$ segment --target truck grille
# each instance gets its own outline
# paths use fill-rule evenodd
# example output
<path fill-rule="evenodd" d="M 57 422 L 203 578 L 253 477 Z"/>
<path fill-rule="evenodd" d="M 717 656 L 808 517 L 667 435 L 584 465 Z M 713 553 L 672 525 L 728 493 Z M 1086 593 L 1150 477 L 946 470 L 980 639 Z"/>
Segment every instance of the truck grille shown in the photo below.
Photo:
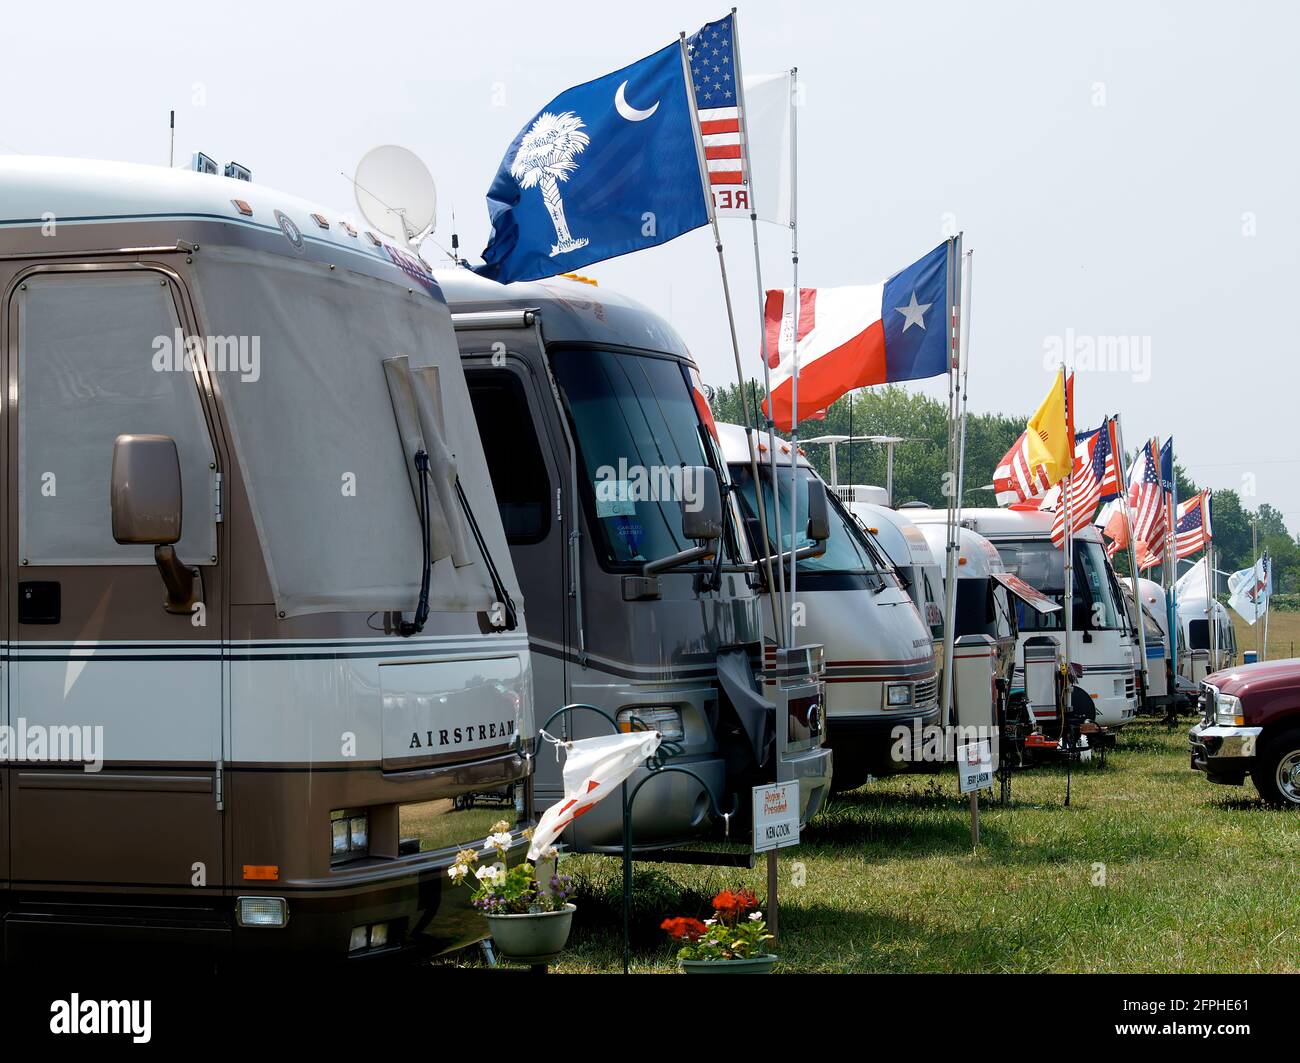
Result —
<path fill-rule="evenodd" d="M 937 676 L 932 676 L 919 682 L 915 685 L 914 696 L 914 704 L 919 708 L 937 704 Z"/>
<path fill-rule="evenodd" d="M 1204 724 L 1211 725 L 1215 723 L 1217 710 L 1216 701 L 1217 690 L 1208 684 L 1202 682 L 1199 704 Z"/>

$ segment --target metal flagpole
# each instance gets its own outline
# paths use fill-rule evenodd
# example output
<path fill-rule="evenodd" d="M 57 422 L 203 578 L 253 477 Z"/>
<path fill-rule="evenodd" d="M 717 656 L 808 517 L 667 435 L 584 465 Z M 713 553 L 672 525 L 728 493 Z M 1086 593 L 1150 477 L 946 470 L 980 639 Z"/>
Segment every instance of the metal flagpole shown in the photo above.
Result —
<path fill-rule="evenodd" d="M 797 482 L 798 460 L 798 373 L 799 369 L 798 330 L 800 315 L 799 265 L 797 223 L 797 68 L 791 68 L 791 132 L 791 170 L 790 213 L 793 308 L 791 450 L 790 486 L 791 490 L 791 541 L 792 553 L 790 565 L 790 636 L 789 645 L 796 648 L 798 641 L 795 621 L 797 578 L 797 563 L 794 558 L 799 538 L 798 531 Z"/>
<path fill-rule="evenodd" d="M 1254 634 L 1256 643 L 1256 660 L 1264 660 L 1264 655 L 1261 648 L 1261 629 L 1258 624 L 1259 619 L 1258 612 L 1258 595 L 1253 598 L 1253 611 L 1252 630 Z M 1260 559 L 1258 552 L 1257 531 L 1257 516 L 1253 516 L 1251 521 L 1252 539 L 1251 555 L 1252 559 L 1252 567 L 1257 567 Z"/>
<path fill-rule="evenodd" d="M 1272 579 L 1271 570 L 1271 557 L 1265 549 L 1264 558 L 1264 575 L 1265 587 L 1260 593 L 1267 594 L 1263 630 L 1263 652 L 1258 659 L 1263 661 L 1268 659 L 1268 637 L 1269 621 L 1271 610 L 1271 599 L 1272 595 L 1271 588 Z"/>
<path fill-rule="evenodd" d="M 679 46 L 695 138 L 695 145 L 703 192 L 718 259 L 743 416 L 748 429 L 748 414 L 745 410 L 745 382 L 740 353 L 734 312 L 729 285 L 724 252 L 712 196 L 694 92 L 694 87 L 684 32 L 679 32 Z M 767 538 L 753 431 L 746 431 L 750 452 L 750 471 L 754 482 L 760 518 L 760 535 Z"/>
<path fill-rule="evenodd" d="M 1114 448 L 1117 452 L 1116 461 L 1121 487 L 1122 506 L 1127 534 L 1132 590 L 1137 613 L 1137 623 L 1144 696 L 1150 689 L 1150 682 L 1142 601 L 1138 583 L 1138 572 L 1129 497 L 1129 471 L 1125 466 L 1125 455 L 1120 417 L 1117 413 L 1112 419 L 1115 426 Z"/>
<path fill-rule="evenodd" d="M 764 389 L 768 397 L 768 409 L 765 421 L 770 444 L 775 443 L 775 429 L 765 317 L 765 290 L 762 279 L 758 228 L 751 154 L 751 143 L 748 131 L 737 10 L 731 8 L 733 32 L 733 64 L 742 137 L 745 172 L 748 188 L 755 272 L 758 300 L 759 329 Z M 789 612 L 786 607 L 784 566 L 778 563 L 774 582 L 767 532 L 766 509 L 761 483 L 758 479 L 757 450 L 753 430 L 747 430 L 756 503 L 764 546 L 766 575 L 771 607 L 773 611 L 776 641 L 788 645 L 785 633 Z M 782 534 L 775 445 L 769 445 L 769 461 L 774 503 L 775 539 L 779 555 Z M 778 589 L 776 594 L 770 593 L 774 586 Z M 711 187 L 708 194 L 712 204 Z"/>
<path fill-rule="evenodd" d="M 1207 537 L 1203 560 L 1205 565 L 1207 609 L 1207 631 L 1210 653 L 1210 672 L 1217 671 L 1219 658 L 1217 620 L 1213 587 L 1213 572 L 1212 541 Z M 1209 509 L 1212 492 L 1207 488 L 1202 504 L 1202 514 L 1203 532 L 1209 532 L 1210 523 L 1204 519 Z"/>
<path fill-rule="evenodd" d="M 1065 539 L 1063 548 L 1064 598 L 1064 691 L 1065 702 L 1060 707 L 1060 731 L 1057 741 L 1063 743 L 1065 736 L 1065 717 L 1072 694 L 1073 679 L 1072 666 L 1073 605 L 1073 530 L 1071 490 L 1074 453 L 1072 437 L 1069 441 L 1069 468 L 1063 484 L 1062 504 L 1064 508 L 1064 525 Z M 1069 371 L 1062 373 L 1067 429 L 1073 424 L 1073 412 L 1070 405 Z"/>
<path fill-rule="evenodd" d="M 1177 488 L 1171 435 L 1169 443 L 1171 453 L 1170 472 L 1170 489 L 1165 500 L 1167 517 L 1166 522 L 1165 556 L 1169 582 L 1168 618 L 1171 642 L 1171 651 L 1176 663 L 1178 659 L 1177 583 L 1175 531 L 1177 504 Z M 1163 487 L 1163 462 L 1160 473 Z"/>
<path fill-rule="evenodd" d="M 960 357 L 960 310 L 957 277 L 961 239 L 960 235 L 948 239 L 946 266 L 947 321 L 949 350 L 948 361 L 949 403 L 948 438 L 948 494 L 945 576 L 945 612 L 943 678 L 941 689 L 941 726 L 950 725 L 954 679 L 952 663 L 955 638 L 955 617 L 957 582 L 957 534 L 955 501 L 953 495 L 957 473 L 955 466 L 957 458 L 956 431 L 957 407 L 956 388 Z"/>

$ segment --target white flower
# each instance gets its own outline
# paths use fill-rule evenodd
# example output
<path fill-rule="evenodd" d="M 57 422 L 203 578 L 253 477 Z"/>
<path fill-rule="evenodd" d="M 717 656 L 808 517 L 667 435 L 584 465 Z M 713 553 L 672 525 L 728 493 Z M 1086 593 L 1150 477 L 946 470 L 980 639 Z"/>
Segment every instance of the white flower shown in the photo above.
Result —
<path fill-rule="evenodd" d="M 475 870 L 475 876 L 481 882 L 494 886 L 504 883 L 506 876 L 506 869 L 502 863 L 487 865 L 482 865 Z"/>
<path fill-rule="evenodd" d="M 748 919 L 752 922 L 758 921 L 762 919 L 762 914 L 758 911 L 749 914 Z"/>
<path fill-rule="evenodd" d="M 717 924 L 717 918 L 710 918 L 703 921 L 706 926 L 712 926 Z"/>
<path fill-rule="evenodd" d="M 486 840 L 486 848 L 494 848 L 500 852 L 503 852 L 510 847 L 512 840 L 511 834 L 507 831 L 503 831 L 490 834 Z"/>
<path fill-rule="evenodd" d="M 545 859 L 552 860 L 558 859 L 559 853 L 558 847 L 554 845 L 550 845 L 545 851 L 543 855 Z"/>
<path fill-rule="evenodd" d="M 448 875 L 453 881 L 458 883 L 462 881 L 468 872 L 468 867 L 463 864 L 456 864 L 448 868 Z"/>

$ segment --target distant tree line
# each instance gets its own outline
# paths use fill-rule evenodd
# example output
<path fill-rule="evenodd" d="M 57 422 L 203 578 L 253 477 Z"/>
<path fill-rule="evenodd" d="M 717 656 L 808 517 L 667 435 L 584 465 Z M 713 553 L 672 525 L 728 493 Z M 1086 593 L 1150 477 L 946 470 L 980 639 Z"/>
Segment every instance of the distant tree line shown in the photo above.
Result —
<path fill-rule="evenodd" d="M 894 504 L 916 500 L 936 507 L 947 506 L 942 490 L 946 470 L 947 404 L 893 385 L 854 392 L 830 405 L 823 418 L 801 424 L 801 439 L 824 435 L 897 435 L 915 440 L 896 444 L 894 459 Z M 1249 510 L 1234 489 L 1216 489 L 1213 496 L 1213 520 L 1217 568 L 1226 572 L 1247 567 L 1252 563 L 1252 519 L 1260 551 L 1268 550 L 1274 560 L 1274 581 L 1276 606 L 1284 606 L 1300 594 L 1300 541 L 1289 533 L 1281 513 L 1266 502 Z M 1024 429 L 1028 415 L 974 414 L 968 415 L 963 504 L 969 507 L 996 505 L 990 486 L 996 465 Z M 862 443 L 837 447 L 838 482 L 842 484 L 886 484 L 886 454 L 884 446 Z M 716 420 L 751 425 L 764 393 L 758 381 L 749 381 L 742 398 L 738 384 L 715 390 L 711 404 Z M 829 479 L 829 447 L 811 444 L 804 451 L 822 476 Z M 1175 459 L 1175 472 L 1180 500 L 1189 498 L 1201 489 Z M 1127 574 L 1127 558 L 1121 553 L 1116 560 L 1117 570 Z M 1147 574 L 1158 579 L 1159 569 Z"/>

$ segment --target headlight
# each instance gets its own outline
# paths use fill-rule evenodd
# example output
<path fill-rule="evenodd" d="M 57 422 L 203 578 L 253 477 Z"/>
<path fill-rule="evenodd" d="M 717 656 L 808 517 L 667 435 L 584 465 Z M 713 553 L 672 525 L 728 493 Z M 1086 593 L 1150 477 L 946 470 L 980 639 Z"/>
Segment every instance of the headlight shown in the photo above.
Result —
<path fill-rule="evenodd" d="M 645 729 L 659 731 L 664 739 L 680 741 L 684 736 L 681 712 L 677 708 L 660 706 L 647 706 L 622 709 L 617 713 L 617 721 L 620 732 L 629 733 L 634 729 L 634 717 L 637 722 L 636 730 L 640 730 L 643 723 Z"/>
<path fill-rule="evenodd" d="M 1240 698 L 1231 695 L 1219 694 L 1216 699 L 1216 721 L 1219 725 L 1232 726 L 1243 726 L 1246 721 L 1242 712 Z"/>
<path fill-rule="evenodd" d="M 889 707 L 908 705 L 912 703 L 913 695 L 913 689 L 911 684 L 889 684 L 886 689 L 886 702 Z"/>

